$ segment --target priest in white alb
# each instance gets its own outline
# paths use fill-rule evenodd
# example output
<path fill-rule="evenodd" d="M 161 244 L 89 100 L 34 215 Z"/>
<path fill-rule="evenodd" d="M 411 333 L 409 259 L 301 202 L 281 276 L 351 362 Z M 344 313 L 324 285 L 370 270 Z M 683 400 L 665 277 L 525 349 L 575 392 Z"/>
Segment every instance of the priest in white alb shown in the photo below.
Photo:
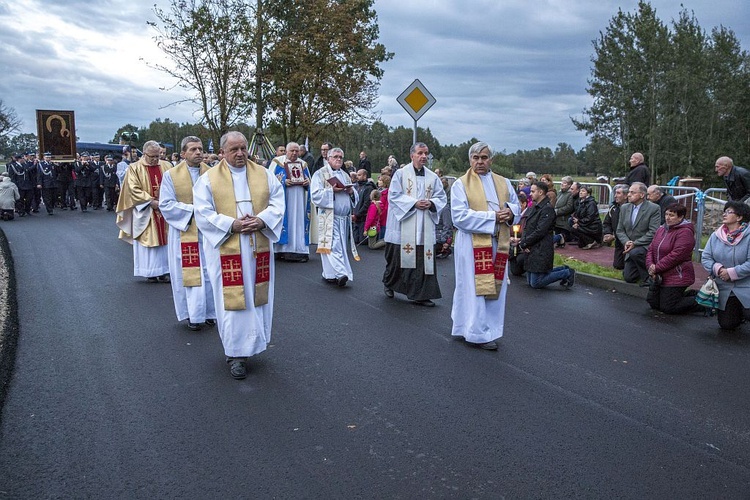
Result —
<path fill-rule="evenodd" d="M 503 335 L 505 304 L 508 285 L 508 261 L 510 249 L 511 226 L 520 213 L 518 199 L 510 181 L 491 171 L 493 152 L 490 146 L 483 142 L 477 142 L 469 148 L 470 169 L 454 183 L 451 189 L 451 215 L 457 231 L 454 245 L 455 287 L 451 317 L 453 321 L 452 336 L 462 337 L 467 342 L 487 350 L 497 350 L 496 340 Z"/>
<path fill-rule="evenodd" d="M 403 293 L 417 305 L 435 307 L 434 299 L 442 297 L 435 270 L 435 226 L 439 218 L 439 214 L 447 203 L 447 198 L 441 181 L 438 176 L 426 167 L 430 150 L 425 144 L 417 142 L 411 147 L 410 154 L 412 162 L 400 169 L 394 172 L 388 192 L 388 208 L 385 238 L 386 244 L 385 248 L 386 268 L 383 278 L 384 292 L 389 298 L 393 298 L 395 293 Z"/>
<path fill-rule="evenodd" d="M 143 155 L 140 160 L 129 165 L 123 180 L 116 210 L 117 214 L 116 223 L 120 230 L 119 237 L 133 246 L 134 264 L 134 275 L 146 277 L 149 282 L 169 282 L 169 272 L 167 242 L 167 225 L 158 207 L 160 189 L 163 173 L 172 167 L 171 163 L 160 160 L 161 149 L 157 141 L 147 141 L 143 147 Z"/>
<path fill-rule="evenodd" d="M 203 236 L 206 265 L 214 296 L 219 332 L 230 369 L 231 377 L 243 380 L 247 375 L 247 358 L 265 350 L 271 338 L 274 296 L 274 270 L 273 243 L 277 241 L 282 231 L 285 205 L 283 188 L 276 177 L 264 167 L 248 160 L 248 140 L 239 132 L 229 132 L 221 137 L 220 146 L 224 159 L 199 178 L 193 189 L 194 211 L 198 228 Z"/>
<path fill-rule="evenodd" d="M 285 190 L 286 209 L 282 233 L 278 241 L 274 246 L 276 256 L 291 262 L 307 262 L 309 258 L 310 210 L 309 188 L 310 184 L 310 172 L 305 162 L 299 158 L 300 145 L 294 142 L 289 142 L 285 149 L 285 154 L 274 158 L 271 162 L 269 170 L 273 171 Z"/>
<path fill-rule="evenodd" d="M 181 141 L 181 154 L 183 161 L 164 173 L 160 192 L 159 208 L 169 227 L 168 241 L 169 265 L 175 311 L 179 321 L 187 320 L 189 330 L 199 331 L 203 322 L 210 326 L 215 324 L 216 314 L 212 289 L 206 267 L 202 264 L 206 261 L 203 249 L 203 237 L 197 227 L 194 215 L 193 196 L 193 187 L 199 176 L 205 173 L 209 168 L 202 160 L 203 151 L 201 138 L 189 135 Z"/>
<path fill-rule="evenodd" d="M 350 174 L 342 169 L 344 154 L 341 148 L 333 148 L 328 153 L 328 164 L 316 171 L 311 181 L 311 193 L 312 201 L 317 208 L 318 233 L 318 244 L 316 253 L 320 254 L 323 270 L 322 276 L 327 282 L 336 284 L 341 287 L 346 286 L 347 281 L 353 281 L 353 274 L 347 254 L 347 246 L 350 245 L 355 260 L 359 260 L 351 225 L 351 213 L 359 198 L 352 186 Z"/>

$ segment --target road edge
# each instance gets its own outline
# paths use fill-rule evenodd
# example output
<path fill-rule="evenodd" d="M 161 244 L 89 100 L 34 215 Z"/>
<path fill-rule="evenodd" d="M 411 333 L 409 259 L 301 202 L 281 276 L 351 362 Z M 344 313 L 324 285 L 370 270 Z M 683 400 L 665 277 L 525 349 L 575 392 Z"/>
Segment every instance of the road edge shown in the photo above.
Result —
<path fill-rule="evenodd" d="M 0 270 L 7 278 L 0 281 L 0 423 L 2 423 L 4 405 L 11 383 L 15 363 L 19 329 L 18 316 L 18 307 L 16 289 L 16 278 L 13 258 L 5 232 L 0 228 Z"/>

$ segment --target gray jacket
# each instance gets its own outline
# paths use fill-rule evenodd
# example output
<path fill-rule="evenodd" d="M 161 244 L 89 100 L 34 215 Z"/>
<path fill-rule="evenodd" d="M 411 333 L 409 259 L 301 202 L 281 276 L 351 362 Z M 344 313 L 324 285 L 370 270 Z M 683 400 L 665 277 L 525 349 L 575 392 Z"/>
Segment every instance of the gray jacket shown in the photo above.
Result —
<path fill-rule="evenodd" d="M 739 242 L 734 245 L 730 245 L 718 237 L 715 231 L 710 237 L 703 252 L 701 262 L 703 266 L 714 279 L 719 291 L 719 309 L 724 310 L 729 296 L 733 293 L 740 301 L 744 308 L 750 308 L 750 226 L 748 226 Z M 714 274 L 714 267 L 717 263 L 728 270 L 732 268 L 739 278 L 735 281 L 723 281 Z"/>
<path fill-rule="evenodd" d="M 556 202 L 554 207 L 556 216 L 555 227 L 569 230 L 570 228 L 568 221 L 569 216 L 574 212 L 574 198 L 569 188 L 567 191 L 561 191 L 558 193 Z"/>
<path fill-rule="evenodd" d="M 0 210 L 14 210 L 16 201 L 20 198 L 20 195 L 17 186 L 7 177 L 0 177 Z"/>

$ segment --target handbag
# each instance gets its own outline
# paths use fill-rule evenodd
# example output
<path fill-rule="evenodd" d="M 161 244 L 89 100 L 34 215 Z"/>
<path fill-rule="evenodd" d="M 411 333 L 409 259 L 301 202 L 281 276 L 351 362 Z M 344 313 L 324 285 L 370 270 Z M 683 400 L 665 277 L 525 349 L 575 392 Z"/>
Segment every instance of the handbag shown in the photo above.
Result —
<path fill-rule="evenodd" d="M 711 309 L 716 309 L 719 305 L 719 290 L 713 278 L 709 277 L 704 285 L 700 289 L 697 294 L 695 299 L 698 304 Z"/>
<path fill-rule="evenodd" d="M 373 226 L 368 229 L 367 230 L 367 236 L 370 237 L 376 237 L 378 234 L 378 228 L 375 226 Z"/>

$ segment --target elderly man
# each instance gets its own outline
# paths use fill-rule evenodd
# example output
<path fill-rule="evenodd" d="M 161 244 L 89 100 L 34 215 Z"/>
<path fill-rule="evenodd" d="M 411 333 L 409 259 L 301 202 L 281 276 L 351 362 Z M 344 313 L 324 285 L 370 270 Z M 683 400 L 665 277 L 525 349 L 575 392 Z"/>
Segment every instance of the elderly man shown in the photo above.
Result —
<path fill-rule="evenodd" d="M 614 201 L 610 206 L 603 222 L 603 243 L 608 245 L 614 241 L 614 247 L 613 268 L 620 270 L 624 269 L 624 245 L 616 236 L 617 229 L 621 207 L 627 202 L 627 198 L 629 186 L 625 184 L 619 184 L 614 187 Z"/>
<path fill-rule="evenodd" d="M 291 262 L 307 262 L 309 258 L 310 198 L 309 194 L 310 174 L 307 165 L 299 158 L 300 146 L 295 142 L 289 142 L 285 148 L 285 153 L 273 159 L 270 169 L 281 183 L 285 192 L 286 212 L 285 212 L 283 228 L 279 241 L 275 245 L 275 253 L 278 257 Z"/>
<path fill-rule="evenodd" d="M 344 287 L 348 281 L 353 280 L 353 274 L 346 251 L 348 239 L 355 259 L 359 260 L 353 236 L 350 215 L 358 199 L 357 194 L 353 188 L 348 173 L 342 168 L 344 153 L 341 148 L 332 148 L 328 155 L 328 163 L 314 174 L 311 183 L 311 198 L 317 208 L 318 232 L 318 242 L 317 253 L 321 255 L 323 271 L 322 276 L 328 282 Z"/>
<path fill-rule="evenodd" d="M 117 225 L 120 229 L 120 238 L 133 245 L 134 267 L 134 275 L 146 277 L 148 282 L 169 282 L 169 271 L 167 241 L 167 225 L 159 209 L 159 200 L 163 174 L 172 167 L 171 163 L 160 160 L 160 147 L 157 141 L 147 141 L 143 147 L 143 157 L 138 161 L 130 164 L 126 172 L 117 205 Z M 85 204 L 81 201 L 82 209 Z"/>
<path fill-rule="evenodd" d="M 724 156 L 717 159 L 715 165 L 715 171 L 724 181 L 726 185 L 728 198 L 731 201 L 738 201 L 746 203 L 750 197 L 750 171 L 742 167 L 734 166 L 732 158 Z"/>
<path fill-rule="evenodd" d="M 244 379 L 247 375 L 247 358 L 265 350 L 270 341 L 273 315 L 275 273 L 272 243 L 278 240 L 282 230 L 285 205 L 283 188 L 271 171 L 248 160 L 248 141 L 241 132 L 232 131 L 221 137 L 220 148 L 225 158 L 197 180 L 193 189 L 194 214 L 204 242 L 205 265 L 212 288 L 218 323 L 218 328 L 231 374 L 234 379 Z"/>
<path fill-rule="evenodd" d="M 497 350 L 496 340 L 503 335 L 506 293 L 509 283 L 506 270 L 509 256 L 511 237 L 510 226 L 520 211 L 517 196 L 509 180 L 491 172 L 493 152 L 490 146 L 483 142 L 478 142 L 469 147 L 470 168 L 465 175 L 455 181 L 451 189 L 451 213 L 456 232 L 454 259 L 456 280 L 451 317 L 453 321 L 452 335 L 487 350 Z M 555 218 L 550 215 L 550 231 Z"/>
<path fill-rule="evenodd" d="M 170 274 L 174 305 L 178 321 L 187 320 L 189 330 L 199 331 L 203 322 L 210 326 L 215 325 L 216 315 L 212 288 L 205 265 L 206 260 L 203 248 L 203 237 L 198 229 L 194 215 L 193 194 L 193 187 L 199 176 L 208 171 L 209 167 L 202 160 L 202 142 L 197 136 L 187 136 L 181 142 L 181 156 L 183 161 L 173 168 L 164 172 L 159 199 L 159 210 L 169 226 L 168 245 Z"/>
<path fill-rule="evenodd" d="M 647 200 L 660 206 L 660 224 L 665 224 L 665 214 L 667 207 L 677 202 L 675 198 L 672 196 L 663 192 L 659 186 L 654 184 L 647 188 Z"/>
<path fill-rule="evenodd" d="M 639 152 L 634 152 L 629 159 L 630 170 L 626 177 L 625 184 L 631 185 L 635 182 L 640 182 L 646 185 L 650 185 L 650 171 L 644 162 L 644 158 L 643 154 Z"/>
<path fill-rule="evenodd" d="M 647 250 L 660 224 L 660 211 L 658 206 L 645 199 L 647 191 L 646 184 L 639 182 L 635 182 L 628 187 L 628 202 L 621 207 L 619 219 L 616 233 L 617 237 L 624 246 L 623 251 L 625 258 L 623 273 L 624 280 L 629 283 L 640 282 L 646 285 L 648 277 L 648 271 L 646 265 L 646 258 Z"/>
<path fill-rule="evenodd" d="M 418 305 L 434 307 L 432 299 L 440 298 L 441 294 L 435 270 L 434 250 L 435 246 L 435 229 L 441 210 L 447 205 L 447 198 L 440 179 L 426 167 L 429 151 L 426 144 L 417 142 L 410 149 L 411 162 L 395 172 L 390 184 L 388 198 L 388 208 L 385 238 L 386 269 L 383 276 L 384 292 L 391 299 L 396 292 L 404 294 Z"/>
<path fill-rule="evenodd" d="M 308 169 L 311 169 L 315 161 L 313 155 L 308 151 L 306 146 L 300 143 L 299 148 L 299 158 L 306 163 Z"/>

